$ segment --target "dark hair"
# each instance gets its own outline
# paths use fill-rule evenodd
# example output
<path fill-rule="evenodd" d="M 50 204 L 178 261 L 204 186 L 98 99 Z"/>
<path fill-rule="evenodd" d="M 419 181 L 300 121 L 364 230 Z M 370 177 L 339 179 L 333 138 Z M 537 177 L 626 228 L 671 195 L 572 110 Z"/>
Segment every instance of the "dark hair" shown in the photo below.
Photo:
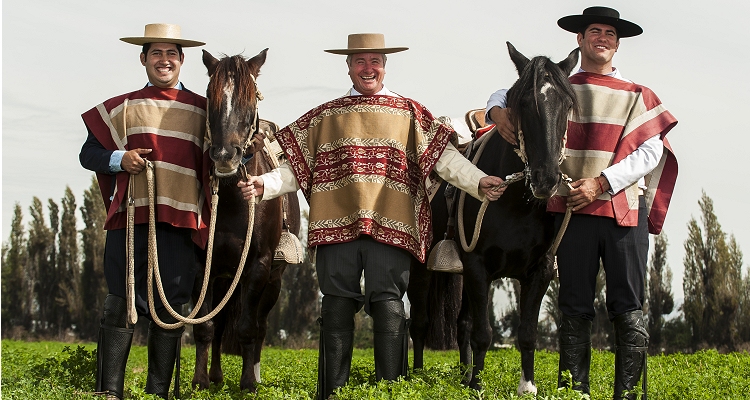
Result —
<path fill-rule="evenodd" d="M 150 50 L 151 44 L 152 43 L 144 43 L 142 47 L 142 53 L 145 55 L 147 55 L 149 50 Z M 184 55 L 183 54 L 182 47 L 183 46 L 179 44 L 175 44 L 176 47 L 180 56 Z"/>
<path fill-rule="evenodd" d="M 578 33 L 585 37 L 585 32 L 588 28 L 588 27 L 597 22 L 585 25 L 580 28 Z M 618 28 L 613 27 L 616 37 L 617 40 L 619 40 L 619 33 L 617 29 Z"/>

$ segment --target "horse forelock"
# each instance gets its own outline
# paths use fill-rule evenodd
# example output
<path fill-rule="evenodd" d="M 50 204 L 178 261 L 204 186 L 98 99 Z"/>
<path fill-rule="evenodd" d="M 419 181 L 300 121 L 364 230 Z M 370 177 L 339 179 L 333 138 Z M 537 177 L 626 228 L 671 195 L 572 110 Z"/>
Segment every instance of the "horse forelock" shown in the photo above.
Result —
<path fill-rule="evenodd" d="M 507 101 L 507 105 L 513 112 L 515 119 L 519 118 L 521 114 L 528 112 L 540 113 L 540 105 L 546 100 L 539 97 L 542 92 L 546 92 L 553 88 L 561 98 L 565 104 L 577 109 L 576 97 L 573 89 L 569 82 L 568 78 L 558 66 L 547 57 L 543 56 L 538 56 L 531 59 L 520 74 L 518 79 L 510 89 L 508 93 Z M 523 101 L 525 96 L 532 96 L 534 106 L 535 110 L 527 110 Z"/>
<path fill-rule="evenodd" d="M 257 89 L 253 78 L 258 75 L 258 71 L 253 71 L 246 61 L 244 57 L 240 55 L 226 56 L 220 60 L 213 74 L 210 79 L 207 91 L 207 95 L 209 106 L 209 111 L 215 117 L 220 113 L 225 97 L 229 97 L 226 92 L 231 87 L 231 105 L 227 105 L 228 109 L 236 110 L 234 112 L 247 112 L 255 107 L 257 103 L 257 99 L 256 95 Z"/>

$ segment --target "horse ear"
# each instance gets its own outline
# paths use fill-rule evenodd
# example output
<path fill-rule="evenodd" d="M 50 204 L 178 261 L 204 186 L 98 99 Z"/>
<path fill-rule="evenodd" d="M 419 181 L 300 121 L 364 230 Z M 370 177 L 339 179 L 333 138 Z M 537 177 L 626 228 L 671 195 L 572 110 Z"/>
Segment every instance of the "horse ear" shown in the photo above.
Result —
<path fill-rule="evenodd" d="M 580 49 L 576 48 L 571 52 L 565 60 L 563 60 L 557 64 L 560 69 L 567 75 L 569 75 L 578 62 Z"/>
<path fill-rule="evenodd" d="M 516 49 L 510 42 L 506 42 L 511 60 L 512 60 L 515 65 L 518 72 L 520 76 L 520 74 L 528 63 L 529 59 L 519 52 Z"/>
<path fill-rule="evenodd" d="M 248 60 L 247 61 L 248 66 L 254 71 L 255 71 L 256 75 L 259 74 L 261 66 L 265 64 L 268 47 L 259 53 L 255 56 Z"/>
<path fill-rule="evenodd" d="M 219 62 L 219 60 L 217 59 L 204 49 L 203 51 L 202 49 L 203 54 L 202 58 L 203 62 L 207 69 L 209 77 L 213 75 Z"/>

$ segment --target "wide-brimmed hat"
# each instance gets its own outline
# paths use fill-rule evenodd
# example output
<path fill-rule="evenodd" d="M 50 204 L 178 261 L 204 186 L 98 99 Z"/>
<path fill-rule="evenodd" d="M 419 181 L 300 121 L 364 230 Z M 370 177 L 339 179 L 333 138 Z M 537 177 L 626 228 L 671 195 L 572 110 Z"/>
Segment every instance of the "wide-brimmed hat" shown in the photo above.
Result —
<path fill-rule="evenodd" d="M 572 15 L 564 17 L 558 20 L 558 25 L 565 30 L 571 32 L 576 33 L 580 32 L 592 23 L 599 23 L 609 25 L 615 27 L 617 31 L 618 37 L 630 37 L 639 35 L 644 31 L 641 27 L 634 23 L 620 18 L 620 14 L 617 10 L 607 7 L 596 6 L 589 7 L 584 10 L 582 15 Z"/>
<path fill-rule="evenodd" d="M 347 55 L 361 53 L 374 53 L 389 54 L 408 50 L 408 47 L 385 47 L 385 42 L 384 35 L 379 33 L 362 33 L 358 34 L 352 34 L 348 35 L 348 47 L 345 49 L 335 49 L 323 50 L 329 53 Z"/>
<path fill-rule="evenodd" d="M 142 37 L 126 37 L 119 39 L 130 44 L 141 45 L 148 43 L 169 43 L 178 44 L 184 47 L 193 47 L 205 45 L 205 43 L 181 38 L 181 29 L 179 25 L 173 24 L 156 23 L 145 25 L 144 36 Z"/>

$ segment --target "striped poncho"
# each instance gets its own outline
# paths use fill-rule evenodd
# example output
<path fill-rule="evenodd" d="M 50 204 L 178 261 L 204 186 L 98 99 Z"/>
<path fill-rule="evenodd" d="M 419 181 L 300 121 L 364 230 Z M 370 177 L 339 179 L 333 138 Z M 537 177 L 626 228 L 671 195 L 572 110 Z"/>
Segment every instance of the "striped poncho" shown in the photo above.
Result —
<path fill-rule="evenodd" d="M 569 121 L 566 148 L 566 158 L 560 169 L 574 180 L 597 177 L 603 170 L 625 158 L 651 137 L 659 135 L 664 145 L 664 153 L 657 167 L 644 177 L 647 188 L 645 192 L 648 215 L 649 233 L 657 234 L 661 231 L 677 177 L 677 161 L 665 136 L 678 122 L 651 90 L 643 86 L 602 75 L 582 72 L 571 76 L 570 80 L 576 92 L 580 106 L 580 115 Z M 636 226 L 638 221 L 638 203 L 639 189 L 635 181 L 633 184 L 612 196 L 607 193 L 602 194 L 593 202 L 575 213 L 603 216 L 614 218 L 619 226 Z M 548 201 L 548 210 L 554 212 L 565 212 L 565 199 L 560 196 L 567 196 L 567 189 L 561 188 L 560 193 Z"/>
<path fill-rule="evenodd" d="M 194 242 L 202 247 L 206 245 L 210 210 L 205 197 L 204 150 L 204 138 L 206 122 L 206 98 L 185 90 L 167 89 L 150 86 L 143 89 L 112 98 L 96 106 L 82 115 L 85 124 L 98 141 L 108 150 L 152 149 L 152 153 L 142 156 L 155 164 L 156 206 L 156 220 L 176 227 L 192 229 Z M 127 189 L 130 175 L 126 171 L 114 175 L 96 174 L 107 211 L 107 218 L 104 228 L 108 230 L 125 228 L 127 221 Z M 148 223 L 148 196 L 145 172 L 135 175 L 135 224 Z M 108 197 L 115 179 L 113 197 Z"/>
<path fill-rule="evenodd" d="M 424 183 L 455 132 L 445 120 L 433 118 L 430 112 L 420 104 L 407 98 L 375 95 L 342 97 L 317 107 L 277 133 L 276 137 L 284 151 L 310 207 L 308 240 L 310 246 L 348 242 L 364 234 L 370 235 L 377 241 L 405 249 L 422 262 L 432 241 L 431 214 Z"/>

